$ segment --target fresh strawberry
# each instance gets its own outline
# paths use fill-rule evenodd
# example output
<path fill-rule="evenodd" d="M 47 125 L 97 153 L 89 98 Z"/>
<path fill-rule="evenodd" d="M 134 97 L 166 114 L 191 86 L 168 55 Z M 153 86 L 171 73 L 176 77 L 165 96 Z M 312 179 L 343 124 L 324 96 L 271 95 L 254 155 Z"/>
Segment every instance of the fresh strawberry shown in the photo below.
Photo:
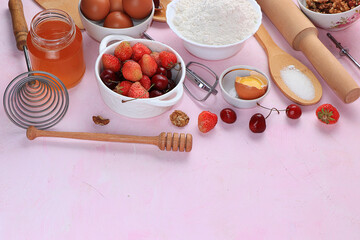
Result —
<path fill-rule="evenodd" d="M 138 62 L 142 57 L 145 54 L 151 54 L 152 51 L 146 46 L 143 44 L 139 42 L 132 46 L 133 54 L 132 58 L 133 60 Z"/>
<path fill-rule="evenodd" d="M 170 68 L 174 67 L 177 62 L 177 58 L 175 54 L 173 52 L 167 51 L 162 51 L 161 53 L 160 51 L 159 57 L 161 62 L 161 66 L 162 66 L 167 69 L 172 69 Z"/>
<path fill-rule="evenodd" d="M 149 55 L 153 57 L 158 65 L 159 66 L 161 66 L 161 62 L 159 54 L 159 52 L 153 52 Z"/>
<path fill-rule="evenodd" d="M 135 81 L 139 81 L 142 77 L 143 76 L 140 65 L 136 62 L 132 60 L 128 60 L 123 64 L 122 71 L 123 77 L 127 80 L 135 82 Z"/>
<path fill-rule="evenodd" d="M 317 118 L 322 122 L 328 124 L 335 124 L 338 120 L 340 116 L 339 112 L 338 111 L 335 107 L 330 104 L 324 104 L 320 106 L 319 106 L 316 111 Z"/>
<path fill-rule="evenodd" d="M 115 49 L 114 53 L 115 57 L 119 58 L 123 63 L 125 61 L 131 59 L 132 55 L 133 55 L 133 51 L 131 46 L 129 42 L 127 41 L 123 41 L 119 43 L 119 44 Z"/>
<path fill-rule="evenodd" d="M 217 115 L 208 111 L 204 111 L 200 113 L 198 117 L 198 127 L 201 132 L 206 133 L 213 129 L 216 126 L 218 119 Z"/>
<path fill-rule="evenodd" d="M 148 54 L 144 54 L 140 60 L 139 63 L 141 67 L 142 73 L 150 77 L 151 77 L 156 73 L 158 66 L 154 58 L 152 57 Z"/>
<path fill-rule="evenodd" d="M 149 90 L 151 86 L 151 80 L 147 75 L 143 75 L 143 76 L 139 81 L 142 86 L 147 90 Z"/>
<path fill-rule="evenodd" d="M 139 83 L 141 82 L 133 82 L 131 86 L 128 93 L 128 97 L 137 98 L 149 98 L 149 92 Z"/>
<path fill-rule="evenodd" d="M 113 72 L 117 72 L 119 71 L 121 67 L 121 63 L 119 59 L 114 56 L 114 55 L 104 53 L 102 57 L 102 61 L 104 69 L 109 69 L 113 71 Z"/>
<path fill-rule="evenodd" d="M 125 80 L 118 83 L 119 84 L 115 87 L 114 91 L 125 96 L 128 96 L 128 93 L 130 88 L 132 84 L 133 83 Z"/>

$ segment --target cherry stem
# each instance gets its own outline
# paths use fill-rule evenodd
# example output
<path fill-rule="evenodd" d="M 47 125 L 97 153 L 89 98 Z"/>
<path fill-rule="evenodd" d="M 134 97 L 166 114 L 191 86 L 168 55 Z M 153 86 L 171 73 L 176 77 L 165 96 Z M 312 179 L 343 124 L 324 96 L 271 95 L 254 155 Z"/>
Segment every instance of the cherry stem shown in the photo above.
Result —
<path fill-rule="evenodd" d="M 278 110 L 278 109 L 274 107 L 270 109 L 270 108 L 265 107 L 261 105 L 257 102 L 257 105 L 265 109 L 270 110 L 269 114 L 264 118 L 266 119 L 271 115 L 272 111 L 276 111 L 279 115 L 280 113 L 280 111 L 286 111 L 284 110 Z"/>

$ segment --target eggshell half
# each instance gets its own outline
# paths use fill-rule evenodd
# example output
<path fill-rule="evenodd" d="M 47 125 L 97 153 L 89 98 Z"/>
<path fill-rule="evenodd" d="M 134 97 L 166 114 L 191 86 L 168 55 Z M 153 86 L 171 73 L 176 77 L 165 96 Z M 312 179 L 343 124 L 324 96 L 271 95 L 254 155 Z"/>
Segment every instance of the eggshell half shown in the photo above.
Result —
<path fill-rule="evenodd" d="M 265 82 L 260 78 L 258 76 L 250 75 L 251 76 L 240 77 L 236 77 L 235 84 L 235 89 L 237 93 L 239 98 L 246 100 L 250 100 L 258 98 L 264 95 L 267 89 L 267 83 Z"/>

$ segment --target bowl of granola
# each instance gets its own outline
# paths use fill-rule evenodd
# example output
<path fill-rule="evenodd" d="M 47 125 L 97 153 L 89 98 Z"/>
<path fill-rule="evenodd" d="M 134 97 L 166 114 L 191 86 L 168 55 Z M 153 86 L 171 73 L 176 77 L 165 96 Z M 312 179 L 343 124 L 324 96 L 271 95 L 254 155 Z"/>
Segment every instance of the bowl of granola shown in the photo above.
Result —
<path fill-rule="evenodd" d="M 339 31 L 348 28 L 360 18 L 360 0 L 297 0 L 299 6 L 302 11 L 317 27 L 330 31 Z"/>

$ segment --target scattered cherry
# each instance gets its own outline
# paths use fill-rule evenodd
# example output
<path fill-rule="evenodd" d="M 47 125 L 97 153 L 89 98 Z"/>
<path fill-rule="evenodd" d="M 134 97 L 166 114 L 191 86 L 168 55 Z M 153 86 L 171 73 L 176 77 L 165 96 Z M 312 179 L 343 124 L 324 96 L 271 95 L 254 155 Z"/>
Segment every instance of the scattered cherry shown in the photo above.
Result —
<path fill-rule="evenodd" d="M 224 109 L 220 112 L 220 116 L 223 122 L 224 121 L 226 123 L 231 124 L 235 122 L 237 118 L 237 116 L 235 112 L 235 111 L 230 108 L 226 108 Z"/>
<path fill-rule="evenodd" d="M 260 133 L 264 132 L 266 128 L 266 124 L 265 117 L 260 113 L 255 113 L 251 118 L 249 122 L 249 126 L 250 130 L 254 133 Z"/>
<path fill-rule="evenodd" d="M 302 110 L 301 109 L 298 105 L 294 104 L 290 104 L 286 109 L 286 113 L 288 117 L 292 119 L 296 119 L 300 118 L 301 114 L 302 114 Z"/>
<path fill-rule="evenodd" d="M 153 91 L 152 89 L 149 93 L 149 97 L 151 98 L 156 97 L 163 95 L 163 92 L 159 90 L 155 89 Z"/>
<path fill-rule="evenodd" d="M 165 90 L 168 86 L 168 82 L 169 82 L 167 77 L 163 75 L 159 74 L 155 74 L 151 79 L 151 83 L 154 84 L 154 88 L 158 90 Z"/>
<path fill-rule="evenodd" d="M 100 75 L 100 77 L 101 79 L 108 88 L 113 89 L 116 87 L 120 80 L 116 73 L 109 69 L 105 69 Z"/>

